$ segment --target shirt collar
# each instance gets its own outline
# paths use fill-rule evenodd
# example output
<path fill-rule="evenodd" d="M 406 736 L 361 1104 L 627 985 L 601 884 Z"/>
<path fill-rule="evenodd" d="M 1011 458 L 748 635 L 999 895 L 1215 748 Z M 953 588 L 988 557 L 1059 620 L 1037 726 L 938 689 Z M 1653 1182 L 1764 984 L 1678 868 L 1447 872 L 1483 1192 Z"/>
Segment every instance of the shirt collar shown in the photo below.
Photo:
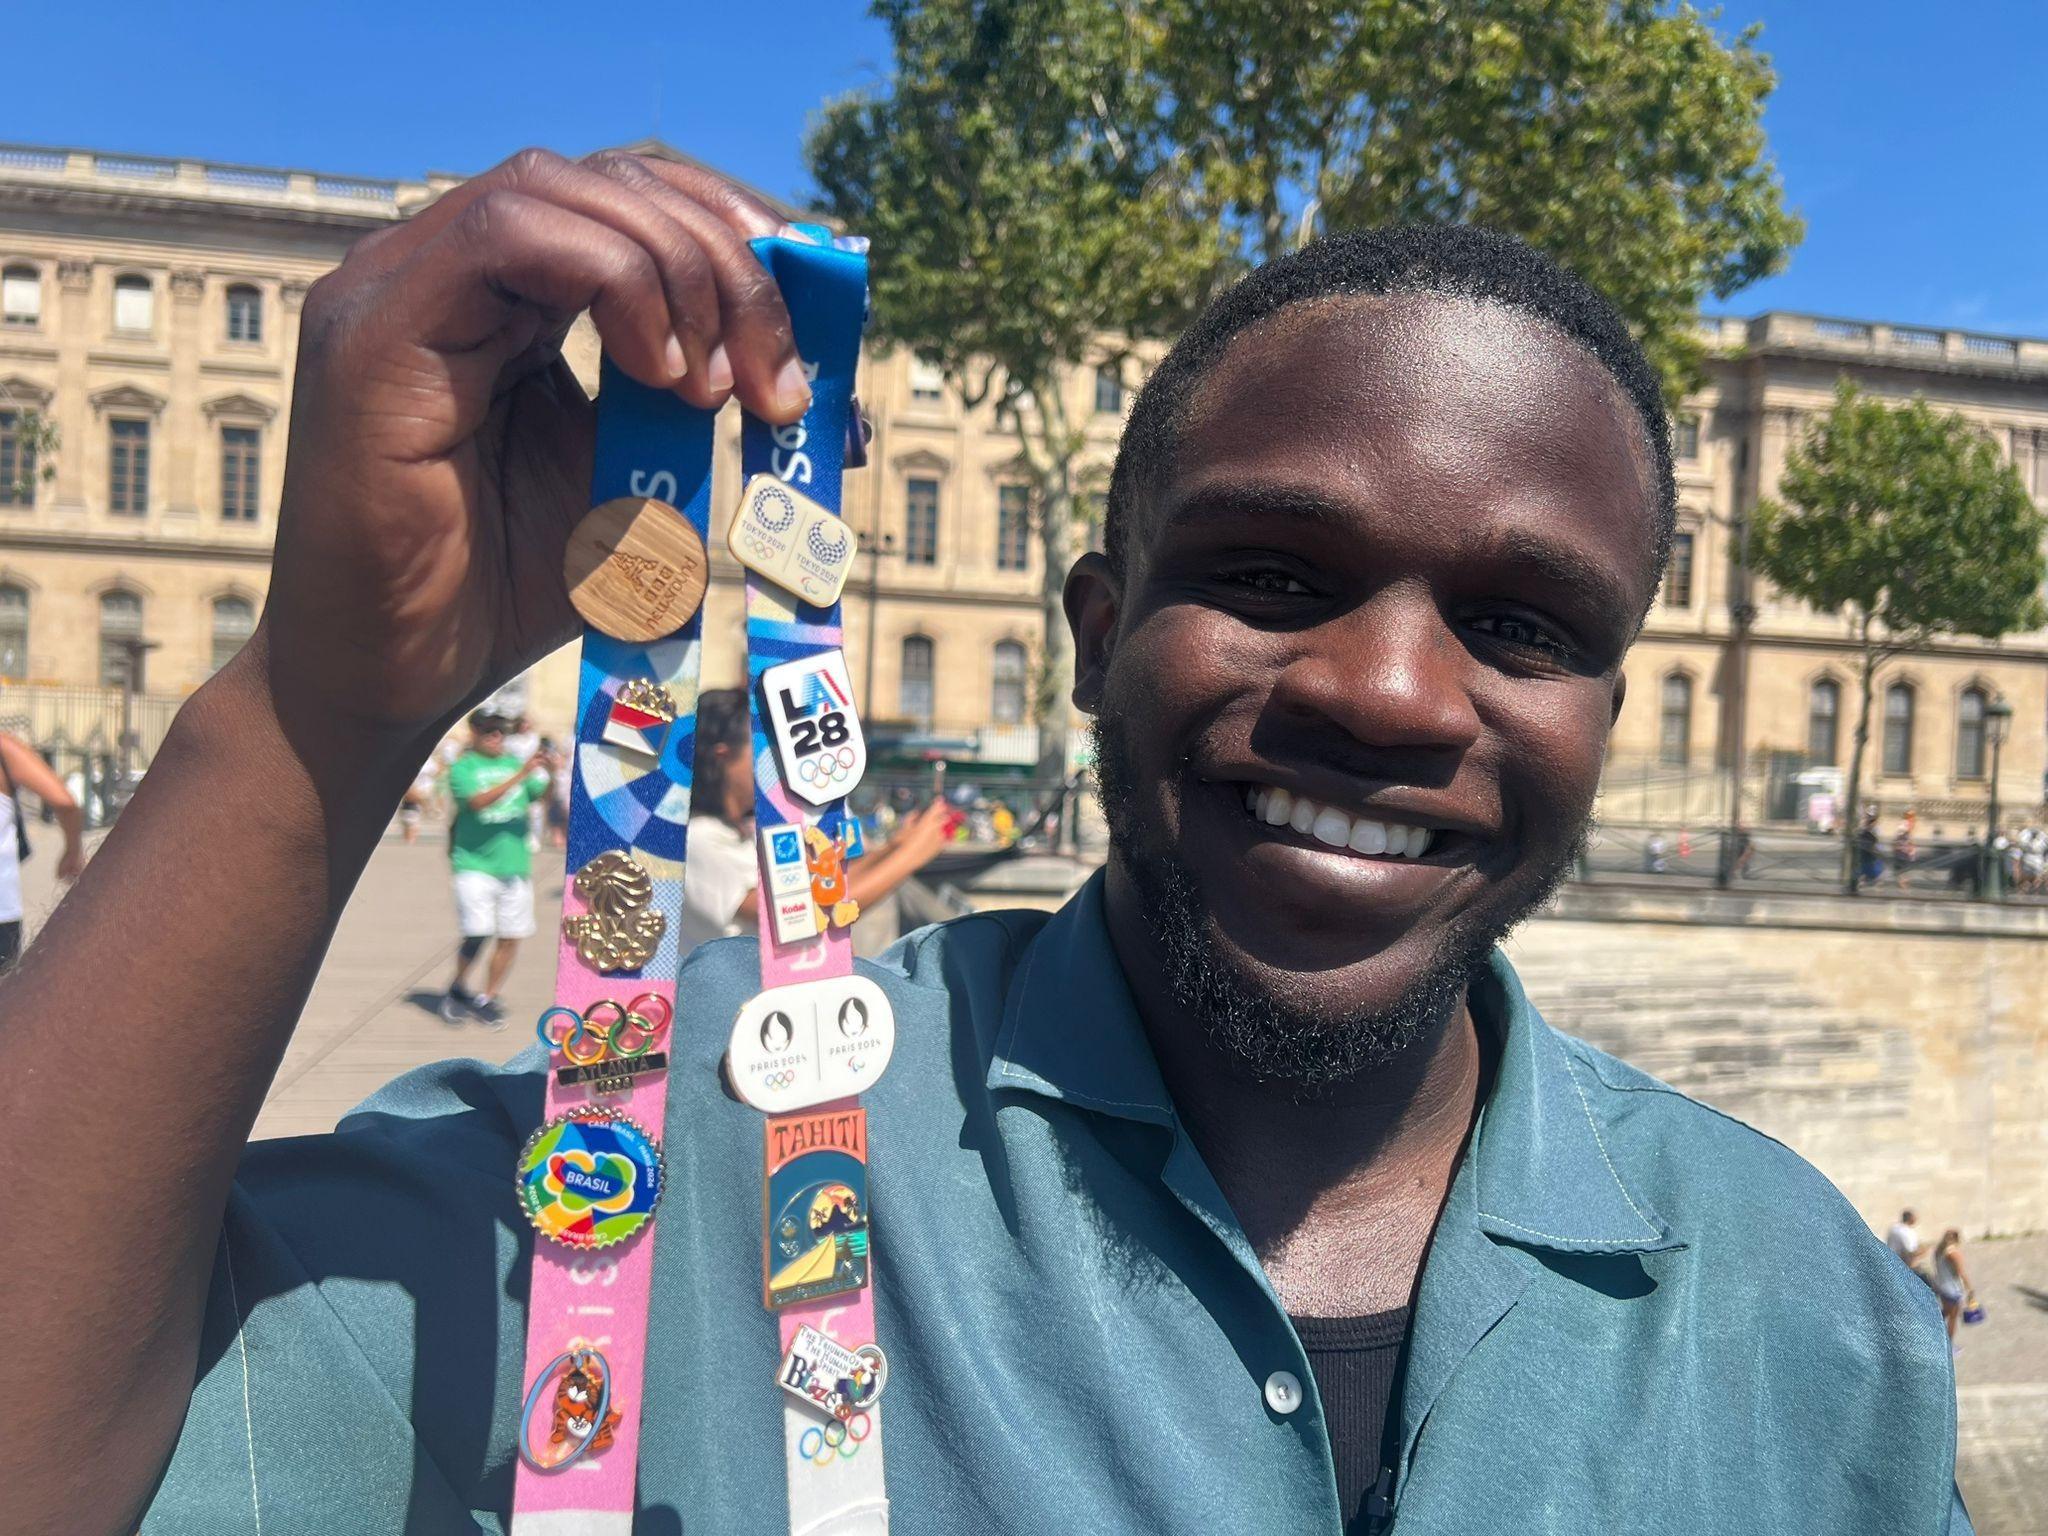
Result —
<path fill-rule="evenodd" d="M 1641 1193 L 1626 1182 L 1595 1116 L 1587 1088 L 1591 1072 L 1532 1008 L 1507 958 L 1495 951 L 1474 984 L 1470 999 L 1475 1019 L 1500 1045 L 1495 1081 L 1476 1128 L 1469 1156 L 1480 1230 L 1513 1243 L 1577 1253 L 1642 1253 L 1684 1247 Z M 1104 907 L 1104 877 L 1099 870 L 1030 942 L 1010 987 L 985 1083 L 990 1090 L 1023 1090 L 1123 1119 L 1174 1126 L 1173 1108 L 1109 935 Z"/>

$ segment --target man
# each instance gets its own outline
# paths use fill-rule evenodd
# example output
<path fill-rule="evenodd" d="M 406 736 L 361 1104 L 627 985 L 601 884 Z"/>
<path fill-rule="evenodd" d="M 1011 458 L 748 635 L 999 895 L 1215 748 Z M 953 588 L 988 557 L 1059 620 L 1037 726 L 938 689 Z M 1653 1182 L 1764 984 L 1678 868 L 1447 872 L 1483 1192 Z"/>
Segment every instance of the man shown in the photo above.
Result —
<path fill-rule="evenodd" d="M 1907 1208 L 1889 1230 L 1886 1239 L 1887 1245 L 1909 1269 L 1926 1278 L 1923 1266 L 1929 1251 L 1917 1230 L 1916 1213 Z"/>
<path fill-rule="evenodd" d="M 454 974 L 441 1004 L 442 1019 L 454 1024 L 471 1015 L 495 1029 L 504 1023 L 497 997 L 517 955 L 520 941 L 535 932 L 532 879 L 531 806 L 546 799 L 553 772 L 545 749 L 532 737 L 522 755 L 509 750 L 513 721 L 481 709 L 471 716 L 472 747 L 449 767 L 448 788 L 454 811 L 450 834 L 450 857 L 461 938 Z M 482 992 L 470 993 L 464 982 L 487 941 L 493 943 Z"/>
<path fill-rule="evenodd" d="M 1425 229 L 1326 242 L 1264 269 L 1220 299 L 1164 360 L 1131 414 L 1112 484 L 1106 553 L 1078 561 L 1066 585 L 1079 703 L 1097 718 L 1111 861 L 1060 913 L 986 913 L 912 935 L 869 974 L 896 1013 L 895 1057 L 867 1096 L 891 1530 L 903 1533 L 1173 1532 L 1518 1531 L 1959 1533 L 1951 1369 L 1934 1307 L 1823 1179 L 1780 1146 L 1547 1027 L 1494 947 L 1575 856 L 1622 691 L 1621 660 L 1657 587 L 1674 511 L 1666 426 L 1655 378 L 1612 310 L 1546 261 L 1501 238 Z M 16 1338 L 59 1339 L 79 1380 L 56 1456 L 40 1401 L 0 1422 L 0 1478 L 25 1529 L 501 1530 L 520 1407 L 527 1232 L 505 1172 L 540 1113 L 538 1053 L 502 1073 L 457 1063 L 401 1080 L 329 1137 L 241 1148 L 342 899 L 439 722 L 572 632 L 558 556 L 586 495 L 590 418 L 552 346 L 587 305 L 613 359 L 642 381 L 788 422 L 806 402 L 784 312 L 743 243 L 776 219 L 700 170 L 612 155 L 581 164 L 523 155 L 366 244 L 308 297 L 274 597 L 254 640 L 188 708 L 118 831 L 0 1002 L 0 1147 L 19 1168 L 70 1146 L 64 1285 L 25 1265 L 0 1273 L 0 1320 Z M 718 1087 L 722 1041 L 760 973 L 740 938 L 704 946 L 682 971 L 669 1074 L 669 1199 L 657 1227 L 639 1499 L 644 1530 L 787 1530 L 775 1322 L 760 1306 L 762 1122 Z M 33 1067 L 88 1002 L 123 1021 L 120 1051 L 83 1095 L 45 1092 Z M 151 904 L 137 874 L 178 869 L 182 901 Z M 218 793 L 245 761 L 265 793 Z"/>

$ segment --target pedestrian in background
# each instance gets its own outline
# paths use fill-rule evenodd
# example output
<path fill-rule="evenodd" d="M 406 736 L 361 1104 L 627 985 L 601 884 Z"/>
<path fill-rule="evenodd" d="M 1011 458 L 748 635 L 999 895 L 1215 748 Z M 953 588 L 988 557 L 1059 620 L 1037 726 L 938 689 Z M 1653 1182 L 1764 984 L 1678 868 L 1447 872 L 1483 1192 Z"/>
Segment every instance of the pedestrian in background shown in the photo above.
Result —
<path fill-rule="evenodd" d="M 1924 1280 L 1928 1278 L 1924 1265 L 1928 1251 L 1917 1229 L 1915 1212 L 1910 1208 L 1903 1211 L 1899 1220 L 1893 1224 L 1887 1235 L 1887 1246 L 1912 1270 Z"/>
<path fill-rule="evenodd" d="M 495 1028 L 504 1023 L 497 997 L 518 951 L 519 941 L 535 932 L 529 808 L 546 795 L 552 776 L 547 754 L 537 741 L 524 757 L 507 750 L 511 721 L 481 709 L 470 717 L 474 745 L 448 769 L 448 786 L 453 808 L 450 843 L 453 884 L 461 931 L 455 971 L 439 1011 L 452 1024 L 470 1015 Z M 475 961 L 488 941 L 495 941 L 481 992 L 471 993 L 464 984 Z"/>
<path fill-rule="evenodd" d="M 33 792 L 56 817 L 66 842 L 56 870 L 60 880 L 74 880 L 84 863 L 82 843 L 83 818 L 77 801 L 33 747 L 11 735 L 0 734 L 0 843 L 0 971 L 14 966 L 22 948 L 24 911 L 20 868 L 31 852 L 18 790 L 24 787 Z"/>
<path fill-rule="evenodd" d="M 1974 1305 L 1974 1289 L 1963 1260 L 1959 1230 L 1952 1228 L 1945 1231 L 1933 1250 L 1932 1261 L 1932 1283 L 1938 1296 L 1953 1353 L 1958 1347 L 1955 1343 L 1960 1319 L 1966 1304 Z"/>

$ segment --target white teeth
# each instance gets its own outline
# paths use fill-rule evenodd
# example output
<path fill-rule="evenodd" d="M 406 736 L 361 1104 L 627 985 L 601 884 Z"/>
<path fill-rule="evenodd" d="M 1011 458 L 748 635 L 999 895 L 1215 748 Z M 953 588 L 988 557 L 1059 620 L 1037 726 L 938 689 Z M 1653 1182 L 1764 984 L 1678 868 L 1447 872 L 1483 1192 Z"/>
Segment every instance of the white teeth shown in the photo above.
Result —
<path fill-rule="evenodd" d="M 1260 814 L 1261 804 L 1267 792 L 1263 787 L 1247 785 L 1245 793 L 1245 802 L 1247 810 L 1256 817 Z"/>
<path fill-rule="evenodd" d="M 1421 858 L 1434 841 L 1434 832 L 1425 828 L 1353 817 L 1334 807 L 1321 806 L 1275 786 L 1246 786 L 1246 807 L 1254 818 L 1274 827 L 1288 826 L 1333 848 L 1346 848 L 1366 856 Z"/>
<path fill-rule="evenodd" d="M 1316 816 L 1312 826 L 1313 835 L 1321 842 L 1340 848 L 1347 846 L 1351 825 L 1350 818 L 1340 811 L 1333 809 L 1324 809 Z"/>
<path fill-rule="evenodd" d="M 1355 851 L 1369 855 L 1379 855 L 1387 852 L 1388 842 L 1387 829 L 1383 824 L 1369 820 L 1361 819 L 1354 824 L 1348 845 Z"/>
<path fill-rule="evenodd" d="M 1433 834 L 1429 829 L 1411 828 L 1407 856 L 1411 858 L 1419 858 L 1426 853 L 1433 839 Z"/>
<path fill-rule="evenodd" d="M 1409 829 L 1404 825 L 1394 824 L 1387 828 L 1387 852 L 1389 856 L 1405 856 L 1408 850 Z"/>
<path fill-rule="evenodd" d="M 1268 793 L 1262 812 L 1265 821 L 1270 825 L 1279 826 L 1288 823 L 1293 799 L 1288 791 L 1273 787 Z"/>
<path fill-rule="evenodd" d="M 1295 831 L 1306 834 L 1311 831 L 1318 809 L 1313 803 L 1303 799 L 1297 799 L 1293 807 L 1289 822 Z"/>

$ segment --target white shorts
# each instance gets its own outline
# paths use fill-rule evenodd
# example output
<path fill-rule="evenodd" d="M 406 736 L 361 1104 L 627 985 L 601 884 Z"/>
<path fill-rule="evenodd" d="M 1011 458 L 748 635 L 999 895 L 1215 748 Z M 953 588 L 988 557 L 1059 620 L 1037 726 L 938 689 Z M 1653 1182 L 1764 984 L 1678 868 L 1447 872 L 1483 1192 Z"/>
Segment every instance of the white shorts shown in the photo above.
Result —
<path fill-rule="evenodd" d="M 525 938 L 536 932 L 532 882 L 526 878 L 500 878 L 480 871 L 457 870 L 452 877 L 462 937 L 467 938 Z"/>

